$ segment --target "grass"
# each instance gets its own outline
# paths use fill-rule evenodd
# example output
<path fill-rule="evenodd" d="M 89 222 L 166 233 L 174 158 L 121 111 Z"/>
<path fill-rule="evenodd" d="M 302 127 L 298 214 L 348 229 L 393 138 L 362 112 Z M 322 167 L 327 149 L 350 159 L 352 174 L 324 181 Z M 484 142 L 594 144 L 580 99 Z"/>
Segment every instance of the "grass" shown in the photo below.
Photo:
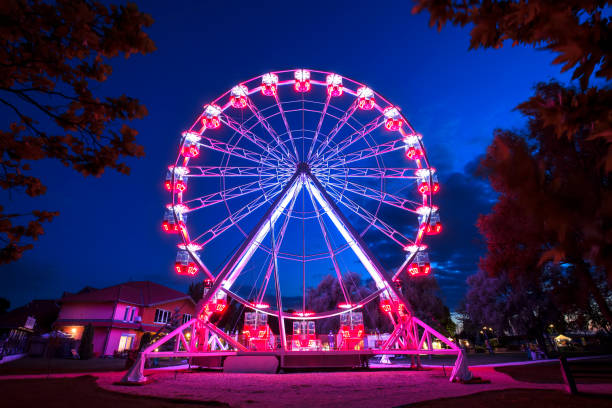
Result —
<path fill-rule="evenodd" d="M 154 408 L 226 407 L 230 405 L 217 401 L 194 401 L 159 398 L 122 394 L 102 389 L 98 387 L 94 376 L 83 376 L 73 378 L 20 380 L 0 380 L 0 393 L 2 401 L 15 408 L 41 406 L 48 408 L 64 408 L 78 404 L 93 408 L 118 408 L 140 406 Z M 559 391 L 510 389 L 508 390 L 483 392 L 466 396 L 433 400 L 407 405 L 411 407 L 452 408 L 460 407 L 481 408 L 489 408 L 496 406 L 531 408 L 556 408 L 560 407 L 569 408 L 610 408 L 610 396 L 593 394 L 570 395 Z"/>
<path fill-rule="evenodd" d="M 118 358 L 96 358 L 88 360 L 63 359 L 57 358 L 52 359 L 29 357 L 24 357 L 24 358 L 6 363 L 0 365 L 0 376 L 5 375 L 53 374 L 76 373 L 90 373 L 101 372 L 126 371 L 126 360 Z M 158 360 L 156 367 L 163 367 L 186 363 L 184 359 L 177 359 L 166 358 Z"/>
<path fill-rule="evenodd" d="M 88 408 L 118 408 L 127 407 L 131 408 L 139 406 L 150 408 L 162 408 L 225 407 L 229 405 L 215 401 L 189 401 L 146 397 L 122 394 L 104 390 L 97 386 L 95 376 L 83 376 L 75 378 L 23 380 L 0 380 L 0 397 L 5 407 L 18 408 L 42 407 L 49 408 L 63 408 L 75 406 L 84 406 Z"/>
<path fill-rule="evenodd" d="M 535 383 L 560 384 L 563 383 L 559 362 L 551 363 L 534 364 L 523 366 L 516 366 L 496 367 L 495 370 L 509 375 L 516 380 L 521 381 Z M 600 358 L 589 360 L 581 360 L 569 362 L 570 369 L 577 384 L 612 383 L 612 358 Z"/>
<path fill-rule="evenodd" d="M 499 391 L 490 391 L 459 397 L 441 399 L 428 401 L 407 405 L 406 407 L 451 408 L 461 407 L 480 408 L 490 408 L 494 406 L 507 407 L 514 407 L 529 408 L 533 407 L 542 408 L 582 408 L 586 407 L 593 408 L 610 408 L 610 395 L 589 394 L 571 395 L 559 391 L 510 389 Z"/>
<path fill-rule="evenodd" d="M 80 373 L 118 371 L 125 370 L 125 360 L 121 359 L 101 359 L 97 358 L 88 360 L 62 359 L 52 359 L 28 357 L 5 363 L 0 365 L 0 375 L 16 375 L 39 374 L 68 373 Z"/>

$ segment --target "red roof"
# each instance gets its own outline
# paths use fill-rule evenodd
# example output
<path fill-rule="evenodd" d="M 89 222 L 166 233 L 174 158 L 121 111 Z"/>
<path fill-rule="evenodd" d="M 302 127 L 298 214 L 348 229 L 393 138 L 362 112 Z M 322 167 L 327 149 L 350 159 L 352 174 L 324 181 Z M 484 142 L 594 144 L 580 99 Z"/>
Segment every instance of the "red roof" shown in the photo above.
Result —
<path fill-rule="evenodd" d="M 150 281 L 132 281 L 101 289 L 86 291 L 82 293 L 72 294 L 67 293 L 61 298 L 60 302 L 65 303 L 89 303 L 120 302 L 128 303 L 140 306 L 151 306 L 172 301 L 184 299 L 189 299 L 193 302 L 190 296 L 184 293 Z"/>

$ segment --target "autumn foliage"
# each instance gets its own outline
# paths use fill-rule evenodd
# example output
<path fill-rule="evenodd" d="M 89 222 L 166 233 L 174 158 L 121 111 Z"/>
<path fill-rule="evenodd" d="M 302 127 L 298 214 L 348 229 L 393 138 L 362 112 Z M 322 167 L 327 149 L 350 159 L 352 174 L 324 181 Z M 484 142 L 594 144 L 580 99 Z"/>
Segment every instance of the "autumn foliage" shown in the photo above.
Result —
<path fill-rule="evenodd" d="M 487 252 L 480 266 L 489 276 L 507 278 L 516 283 L 520 281 L 539 286 L 553 284 L 560 279 L 549 279 L 550 265 L 561 266 L 561 279 L 576 281 L 594 300 L 599 311 L 612 328 L 612 312 L 607 301 L 612 275 L 612 193 L 610 182 L 612 167 L 612 91 L 608 83 L 612 77 L 612 20 L 605 14 L 610 2 L 593 0 L 534 0 L 530 1 L 486 0 L 418 0 L 413 12 L 430 11 L 430 24 L 440 29 L 447 23 L 471 27 L 470 48 L 499 48 L 507 44 L 540 47 L 557 55 L 551 62 L 563 65 L 561 71 L 572 70 L 572 80 L 577 80 L 579 86 L 566 86 L 556 82 L 542 83 L 535 86 L 535 94 L 516 108 L 528 119 L 527 127 L 523 132 L 497 131 L 481 164 L 481 170 L 499 195 L 491 213 L 480 217 L 478 226 L 487 243 Z M 593 77 L 607 83 L 604 87 L 597 87 Z"/>
<path fill-rule="evenodd" d="M 0 128 L 0 157 L 2 168 L 0 183 L 1 189 L 21 192 L 33 197 L 44 195 L 46 188 L 39 176 L 31 171 L 31 162 L 44 159 L 57 160 L 86 176 L 101 176 L 107 167 L 128 175 L 130 169 L 121 158 L 144 156 L 143 147 L 136 142 L 137 131 L 125 122 L 144 117 L 148 111 L 138 100 L 125 95 L 101 96 L 94 91 L 99 83 L 106 81 L 112 73 L 111 60 L 116 57 L 150 53 L 155 49 L 154 43 L 142 29 L 152 24 L 152 18 L 138 10 L 136 5 L 109 6 L 88 0 L 58 0 L 53 2 L 38 0 L 7 0 L 0 2 L 0 108 L 9 120 L 5 128 Z M 29 213 L 13 213 L 0 206 L 0 263 L 7 263 L 19 258 L 43 232 L 42 223 L 52 220 L 59 212 L 42 210 Z"/>

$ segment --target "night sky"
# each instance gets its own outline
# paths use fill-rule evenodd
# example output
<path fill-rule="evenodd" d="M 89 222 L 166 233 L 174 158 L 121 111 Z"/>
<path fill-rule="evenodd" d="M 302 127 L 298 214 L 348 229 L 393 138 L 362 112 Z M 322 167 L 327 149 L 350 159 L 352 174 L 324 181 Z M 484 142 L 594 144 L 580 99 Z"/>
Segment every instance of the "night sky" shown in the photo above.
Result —
<path fill-rule="evenodd" d="M 465 292 L 465 277 L 475 272 L 483 247 L 474 224 L 479 213 L 486 213 L 495 197 L 486 183 L 473 177 L 472 170 L 490 142 L 495 128 L 520 128 L 525 122 L 513 108 L 529 96 L 536 82 L 553 78 L 566 81 L 568 77 L 558 75 L 559 67 L 549 65 L 554 57 L 549 53 L 521 47 L 468 52 L 469 28 L 446 27 L 440 33 L 428 27 L 428 14 L 412 15 L 410 2 L 383 3 L 363 2 L 224 2 L 143 2 L 138 7 L 152 15 L 156 23 L 147 31 L 158 47 L 156 53 L 117 60 L 110 81 L 97 87 L 101 93 L 111 95 L 126 94 L 140 99 L 148 108 L 149 116 L 132 124 L 139 132 L 139 142 L 145 146 L 146 158 L 128 161 L 133 170 L 129 177 L 110 171 L 101 178 L 86 178 L 54 162 L 36 163 L 34 168 L 49 188 L 45 196 L 32 199 L 16 193 L 1 196 L 8 208 L 58 210 L 62 213 L 50 224 L 45 224 L 46 233 L 20 261 L 2 267 L 3 282 L 0 294 L 17 306 L 36 298 L 57 298 L 65 291 L 76 291 L 85 286 L 103 287 L 129 280 L 151 280 L 185 291 L 190 280 L 171 271 L 176 251 L 175 240 L 162 233 L 160 224 L 167 195 L 163 187 L 166 167 L 175 161 L 179 133 L 189 127 L 200 112 L 202 106 L 241 81 L 269 71 L 296 68 L 308 68 L 336 72 L 365 83 L 402 108 L 403 113 L 423 136 L 431 164 L 438 169 L 442 189 L 437 199 L 445 229 L 442 235 L 429 242 L 434 269 L 446 303 L 454 309 Z"/>

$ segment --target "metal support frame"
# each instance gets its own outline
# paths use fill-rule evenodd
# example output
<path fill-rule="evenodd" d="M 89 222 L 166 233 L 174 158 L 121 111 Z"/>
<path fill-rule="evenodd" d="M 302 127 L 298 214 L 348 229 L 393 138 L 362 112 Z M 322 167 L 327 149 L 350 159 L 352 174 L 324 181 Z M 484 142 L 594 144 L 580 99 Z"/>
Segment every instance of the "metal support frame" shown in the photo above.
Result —
<path fill-rule="evenodd" d="M 271 205 L 269 209 L 215 279 L 213 285 L 205 294 L 201 304 L 207 304 L 220 289 L 228 292 L 234 282 L 270 231 L 272 236 L 272 251 L 277 297 L 280 296 L 278 285 L 278 266 L 276 262 L 278 247 L 275 242 L 274 225 L 284 211 L 291 208 L 302 187 L 305 187 L 313 200 L 329 218 L 374 280 L 379 291 L 374 294 L 393 299 L 410 311 L 410 304 L 393 285 L 390 277 L 316 177 L 310 171 L 308 166 L 298 166 L 298 168 Z M 193 319 L 183 324 L 141 352 L 137 361 L 124 377 L 125 382 L 145 382 L 144 369 L 145 359 L 153 357 L 175 357 L 222 356 L 254 353 L 205 319 Z M 414 355 L 425 354 L 456 354 L 457 358 L 450 380 L 465 380 L 471 377 L 468 369 L 464 351 L 447 338 L 414 316 L 411 312 L 407 315 L 394 317 L 392 312 L 388 314 L 395 327 L 394 331 L 379 349 L 355 351 L 347 354 L 408 354 Z M 280 353 L 282 363 L 282 356 L 289 353 L 286 349 L 282 303 L 277 299 L 278 316 L 281 329 L 281 339 L 282 349 L 272 354 Z M 236 350 L 212 351 L 211 336 L 215 336 L 217 343 L 221 339 Z M 196 334 L 198 330 L 205 330 L 205 351 L 195 351 Z M 171 339 L 175 339 L 174 351 L 166 352 L 157 350 Z M 433 351 L 432 346 L 432 338 L 436 338 L 449 349 Z M 190 329 L 192 334 L 188 343 L 183 332 Z M 344 354 L 348 352 L 326 352 Z M 353 309 L 362 305 L 354 305 Z"/>

